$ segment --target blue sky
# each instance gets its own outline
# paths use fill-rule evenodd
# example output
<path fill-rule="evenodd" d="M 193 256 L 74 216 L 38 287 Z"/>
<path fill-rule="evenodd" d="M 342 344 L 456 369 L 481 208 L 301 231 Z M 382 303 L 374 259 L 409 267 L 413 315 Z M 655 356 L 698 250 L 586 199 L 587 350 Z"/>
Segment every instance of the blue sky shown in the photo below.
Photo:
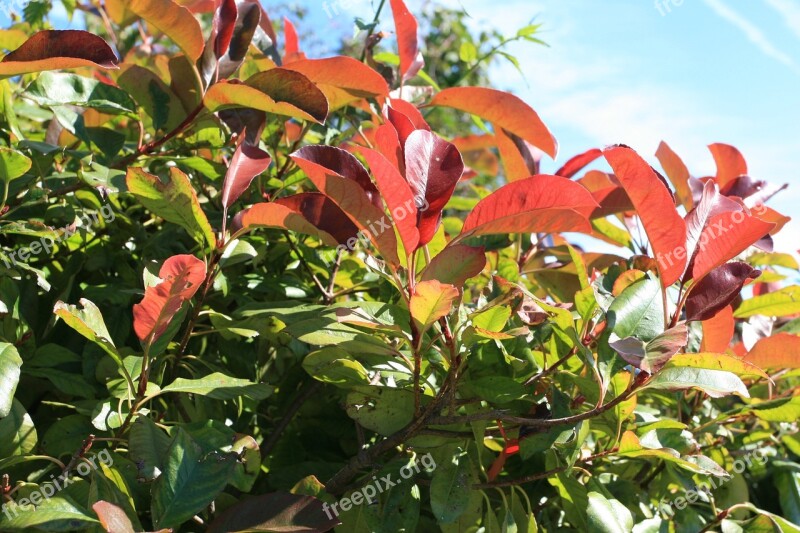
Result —
<path fill-rule="evenodd" d="M 558 162 L 545 162 L 544 171 L 551 171 L 570 156 L 588 148 L 623 142 L 651 159 L 660 140 L 666 140 L 686 161 L 694 175 L 713 174 L 713 161 L 705 145 L 720 141 L 736 145 L 746 156 L 752 177 L 787 183 L 791 186 L 770 203 L 786 215 L 800 214 L 800 172 L 797 160 L 800 155 L 800 0 L 636 0 L 442 0 L 449 5 L 467 10 L 476 29 L 490 25 L 510 35 L 533 18 L 544 24 L 541 36 L 551 47 L 528 44 L 512 45 L 510 51 L 521 60 L 524 77 L 509 64 L 498 65 L 491 74 L 496 87 L 515 92 L 535 108 L 557 137 L 561 146 Z M 374 7 L 372 0 L 289 0 L 307 10 L 309 16 L 298 25 L 332 47 L 340 36 L 353 33 L 353 17 L 371 18 Z M 796 252 L 800 244 L 800 219 L 789 224 L 776 241 L 779 250 Z M 417 14 L 423 0 L 407 0 Z M 392 29 L 388 7 L 383 28 Z M 279 2 L 261 0 L 268 11 Z"/>
<path fill-rule="evenodd" d="M 527 44 L 512 45 L 511 52 L 521 60 L 524 77 L 509 64 L 498 65 L 492 74 L 494 86 L 515 92 L 536 109 L 557 137 L 561 146 L 558 163 L 546 162 L 543 171 L 552 171 L 565 159 L 588 148 L 621 142 L 630 145 L 655 163 L 653 155 L 660 141 L 665 140 L 684 158 L 693 174 L 700 176 L 714 173 L 714 164 L 706 145 L 717 141 L 736 145 L 746 156 L 752 176 L 791 185 L 770 203 L 786 215 L 800 214 L 800 172 L 797 161 L 800 154 L 800 0 L 667 0 L 655 1 L 589 0 L 444 0 L 447 4 L 467 10 L 475 28 L 493 26 L 510 35 L 533 18 L 544 25 L 541 35 L 550 48 Z M 304 23 L 318 36 L 326 25 L 331 36 L 352 32 L 354 15 L 367 19 L 374 8 L 369 0 L 339 0 L 339 15 L 330 17 L 321 0 L 305 0 L 296 3 L 309 11 Z M 800 245 L 800 220 L 791 222 L 779 237 L 776 248 L 795 253 Z M 408 0 L 412 11 L 419 12 L 420 1 Z M 384 25 L 391 30 L 389 18 Z"/>

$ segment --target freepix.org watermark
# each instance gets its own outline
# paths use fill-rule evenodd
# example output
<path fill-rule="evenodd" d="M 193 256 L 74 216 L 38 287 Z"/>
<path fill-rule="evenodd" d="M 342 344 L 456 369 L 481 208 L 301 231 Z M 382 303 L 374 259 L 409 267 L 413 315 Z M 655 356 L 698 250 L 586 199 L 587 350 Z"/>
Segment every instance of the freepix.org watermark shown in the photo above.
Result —
<path fill-rule="evenodd" d="M 415 203 L 412 199 L 397 207 L 391 212 L 392 218 L 391 220 L 384 216 L 378 221 L 369 221 L 366 228 L 358 232 L 356 236 L 348 239 L 345 244 L 340 244 L 336 249 L 342 252 L 349 251 L 353 251 L 359 241 L 363 241 L 364 244 L 368 244 L 373 237 L 377 237 L 387 231 L 393 231 L 393 227 L 392 223 L 398 223 L 415 212 L 412 208 Z M 422 204 L 416 208 L 416 213 L 421 213 L 429 209 L 430 205 L 427 199 L 423 199 Z"/>
<path fill-rule="evenodd" d="M 11 505 L 5 502 L 2 506 L 2 512 L 8 521 L 18 517 L 20 513 L 35 511 L 37 507 L 74 482 L 69 469 L 60 475 L 53 474 L 48 481 L 41 485 L 39 489 L 33 491 L 25 498 L 21 498 Z M 77 464 L 74 470 L 82 477 L 88 476 L 92 471 L 100 468 L 100 464 L 109 467 L 113 465 L 113 458 L 107 448 L 95 454 L 86 455 Z M 31 510 L 30 506 L 35 506 Z"/>
<path fill-rule="evenodd" d="M 52 252 L 56 244 L 62 244 L 65 242 L 77 232 L 79 227 L 89 231 L 98 224 L 101 218 L 107 223 L 112 223 L 115 219 L 115 214 L 110 205 L 107 204 L 102 207 L 99 212 L 88 212 L 83 214 L 79 219 L 80 225 L 75 224 L 62 228 L 58 237 L 54 238 L 49 236 L 45 236 L 25 247 L 20 248 L 6 254 L 7 256 L 2 259 L 7 269 L 19 262 L 26 262 L 32 257 L 42 253 L 48 254 Z"/>
<path fill-rule="evenodd" d="M 345 512 L 354 507 L 364 504 L 371 504 L 378 495 L 397 485 L 401 481 L 394 481 L 391 473 L 383 477 L 373 476 L 372 481 L 360 489 L 351 493 L 349 497 L 343 498 L 333 504 L 323 503 L 323 509 L 329 519 L 338 516 L 340 512 Z M 436 469 L 436 464 L 431 454 L 429 453 L 414 459 L 399 470 L 399 476 L 402 480 L 406 480 L 423 471 L 430 472 Z"/>
<path fill-rule="evenodd" d="M 711 476 L 709 481 L 698 484 L 695 488 L 687 490 L 684 496 L 680 496 L 670 501 L 663 498 L 658 507 L 670 520 L 675 514 L 673 507 L 682 510 L 701 499 L 708 500 L 713 490 L 717 489 L 731 480 L 733 477 L 721 478 Z M 748 467 L 752 466 L 753 462 L 763 466 L 767 461 L 767 454 L 759 448 L 748 453 L 741 458 L 736 459 L 733 464 L 733 471 L 737 474 L 741 474 Z"/>

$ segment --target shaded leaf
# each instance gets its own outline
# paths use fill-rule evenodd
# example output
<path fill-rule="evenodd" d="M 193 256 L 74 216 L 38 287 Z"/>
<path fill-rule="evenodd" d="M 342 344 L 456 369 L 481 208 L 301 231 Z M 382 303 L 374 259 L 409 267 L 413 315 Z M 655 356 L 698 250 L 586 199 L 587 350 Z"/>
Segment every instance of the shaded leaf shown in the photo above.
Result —
<path fill-rule="evenodd" d="M 273 531 L 315 533 L 323 533 L 340 524 L 339 520 L 331 513 L 326 513 L 320 500 L 309 496 L 280 493 L 272 493 L 249 498 L 230 507 L 216 518 L 208 527 L 208 533 L 225 533 L 233 531 Z"/>
<path fill-rule="evenodd" d="M 735 262 L 723 265 L 713 270 L 692 287 L 686 302 L 686 309 L 687 321 L 697 320 L 701 321 L 711 319 L 720 311 L 731 303 L 739 294 L 744 284 L 761 275 L 761 271 L 754 269 L 747 263 Z M 800 311 L 800 304 L 797 310 Z"/>
<path fill-rule="evenodd" d="M 0 147 L 0 181 L 7 183 L 12 181 L 24 175 L 31 168 L 32 162 L 27 156 L 16 150 L 5 147 Z"/>
<path fill-rule="evenodd" d="M 89 32 L 80 30 L 46 30 L 36 33 L 17 49 L 4 57 L 0 64 L 0 76 L 13 76 L 35 72 L 92 66 L 104 68 L 115 68 L 119 60 L 108 44 L 101 38 Z"/>

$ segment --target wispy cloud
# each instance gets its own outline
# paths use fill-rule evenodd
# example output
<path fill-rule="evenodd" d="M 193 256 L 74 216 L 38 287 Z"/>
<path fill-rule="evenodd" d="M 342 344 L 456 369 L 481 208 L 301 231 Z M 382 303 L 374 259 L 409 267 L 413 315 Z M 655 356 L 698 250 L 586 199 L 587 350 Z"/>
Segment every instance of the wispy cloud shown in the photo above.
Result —
<path fill-rule="evenodd" d="M 745 35 L 748 40 L 762 51 L 766 55 L 795 70 L 798 70 L 797 66 L 791 57 L 773 45 L 761 29 L 741 15 L 729 7 L 721 0 L 703 0 L 717 15 L 735 26 Z M 785 3 L 778 0 L 779 3 Z"/>
<path fill-rule="evenodd" d="M 791 0 L 764 0 L 767 4 L 779 13 L 787 27 L 800 39 L 800 4 L 796 3 Z"/>

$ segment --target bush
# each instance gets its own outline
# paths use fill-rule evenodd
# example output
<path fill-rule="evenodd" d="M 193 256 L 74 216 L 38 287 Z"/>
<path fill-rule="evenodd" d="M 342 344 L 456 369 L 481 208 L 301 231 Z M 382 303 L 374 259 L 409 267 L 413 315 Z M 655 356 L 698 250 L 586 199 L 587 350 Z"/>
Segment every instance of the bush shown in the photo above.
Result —
<path fill-rule="evenodd" d="M 800 327 L 797 285 L 781 286 L 799 268 L 792 256 L 771 251 L 771 237 L 789 220 L 764 204 L 779 188 L 748 177 L 745 158 L 731 145 L 711 144 L 717 175 L 696 179 L 666 143 L 656 153 L 667 179 L 625 144 L 587 151 L 568 160 L 553 176 L 538 172 L 542 156 L 556 157 L 557 141 L 534 110 L 514 95 L 482 86 L 488 64 L 509 40 L 537 41 L 535 24 L 506 39 L 494 32 L 471 37 L 457 12 L 437 9 L 430 19 L 451 26 L 461 42 L 432 41 L 425 57 L 417 46 L 418 23 L 400 0 L 389 1 L 399 53 L 380 43 L 379 15 L 339 57 L 308 59 L 289 20 L 284 23 L 282 48 L 268 15 L 257 1 L 94 0 L 84 7 L 89 31 L 47 30 L 46 12 L 33 8 L 0 35 L 9 54 L 0 62 L 0 176 L 3 181 L 0 266 L 0 474 L 0 530 L 361 531 L 798 531 L 800 520 L 800 441 L 797 434 Z M 594 242 L 577 233 L 629 250 L 624 256 L 586 250 Z"/>

